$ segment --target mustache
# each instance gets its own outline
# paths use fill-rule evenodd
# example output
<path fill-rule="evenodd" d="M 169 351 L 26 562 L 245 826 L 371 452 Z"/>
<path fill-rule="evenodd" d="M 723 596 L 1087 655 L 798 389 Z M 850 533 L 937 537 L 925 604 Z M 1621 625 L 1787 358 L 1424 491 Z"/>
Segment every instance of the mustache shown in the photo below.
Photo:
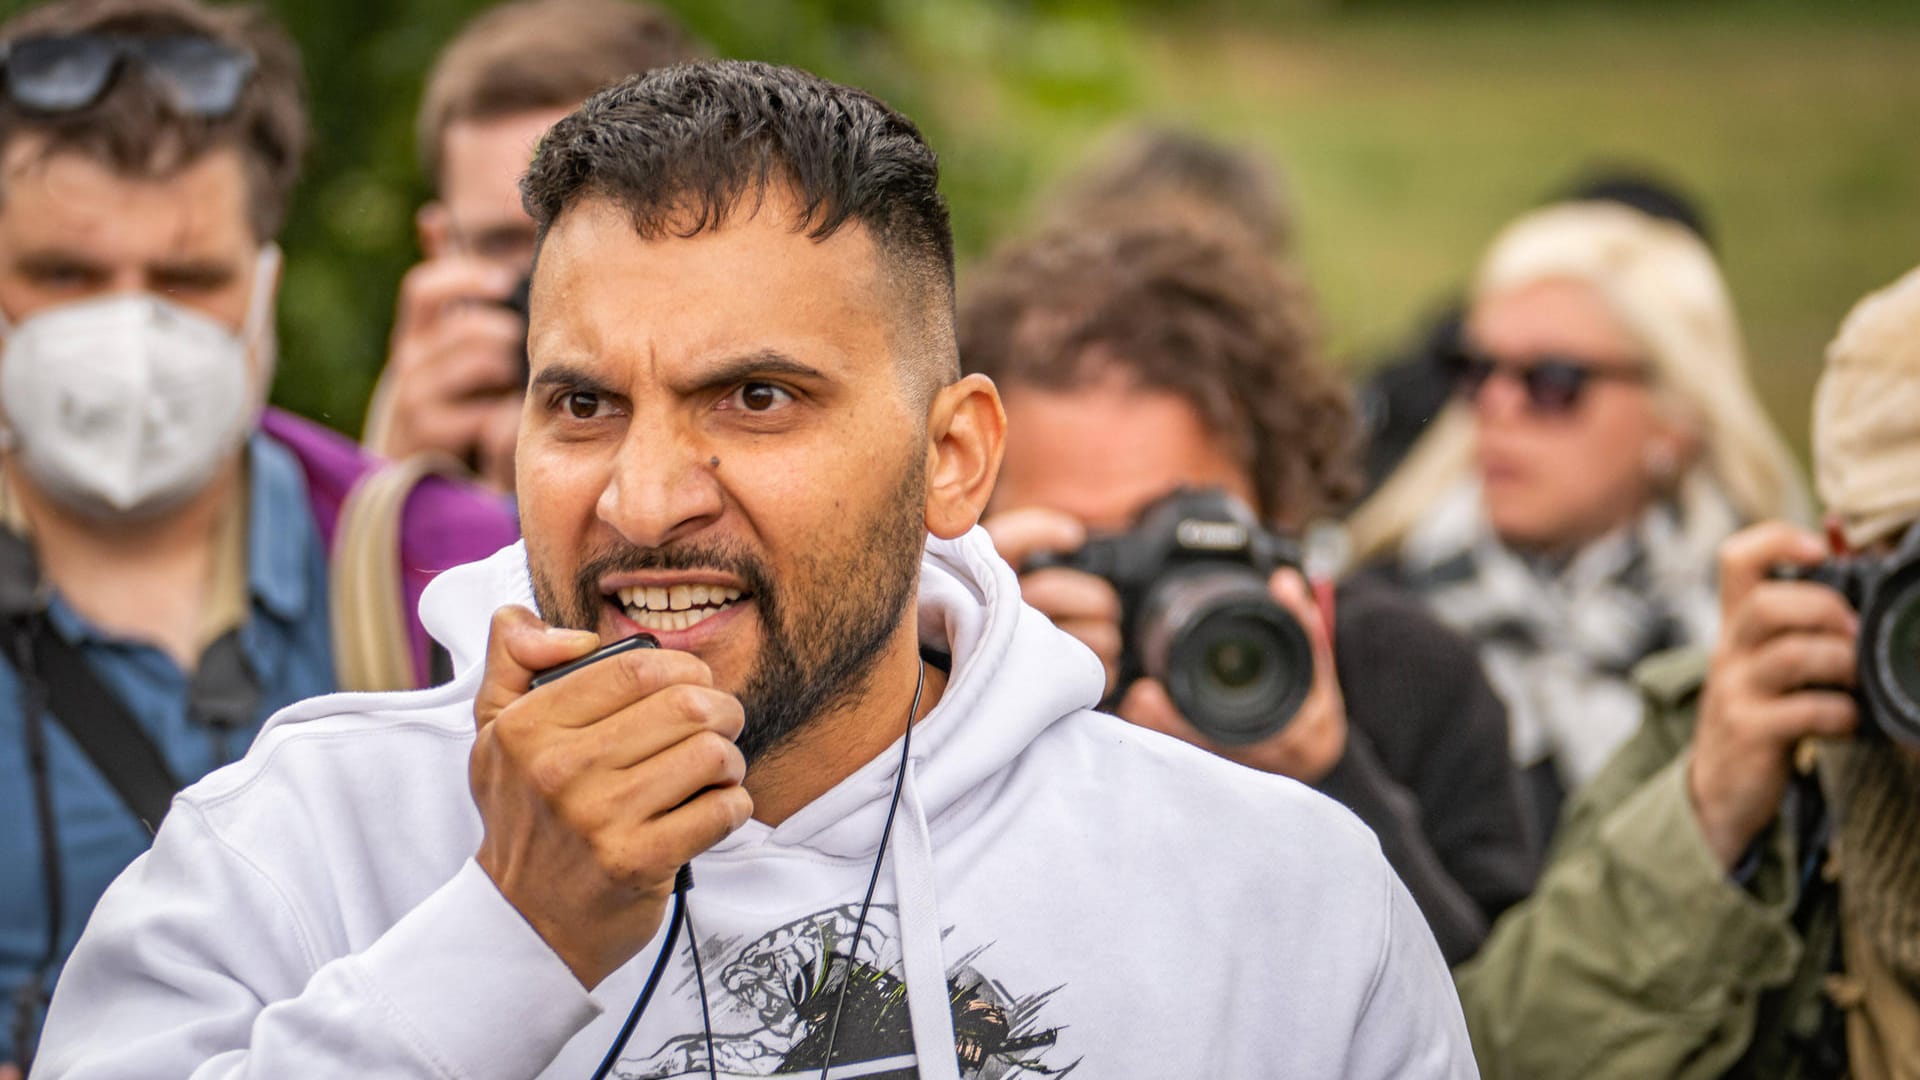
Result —
<path fill-rule="evenodd" d="M 716 571 L 737 578 L 747 586 L 746 591 L 758 597 L 770 597 L 774 592 L 771 575 L 765 564 L 741 548 L 726 544 L 687 542 L 658 547 L 651 547 L 614 543 L 601 546 L 582 564 L 576 579 L 582 594 L 598 594 L 598 582 L 607 575 L 651 571 Z"/>

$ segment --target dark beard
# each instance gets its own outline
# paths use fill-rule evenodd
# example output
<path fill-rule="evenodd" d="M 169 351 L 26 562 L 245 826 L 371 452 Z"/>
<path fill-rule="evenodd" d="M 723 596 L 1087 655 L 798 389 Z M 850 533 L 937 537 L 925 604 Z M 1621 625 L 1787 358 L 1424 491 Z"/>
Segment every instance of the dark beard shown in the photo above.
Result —
<path fill-rule="evenodd" d="M 916 590 L 925 532 L 923 520 L 925 483 L 920 456 L 915 455 L 890 500 L 864 529 L 854 530 L 856 548 L 838 561 L 817 550 L 804 559 L 790 582 L 777 586 L 767 565 L 739 545 L 690 541 L 652 549 L 620 544 L 599 550 L 582 565 L 565 596 L 529 561 L 538 611 L 552 625 L 597 631 L 606 600 L 597 583 L 608 574 L 668 570 L 716 570 L 739 579 L 757 607 L 764 639 L 744 684 L 736 693 L 744 708 L 746 722 L 737 743 L 749 767 L 783 748 L 793 737 L 829 711 L 857 703 L 869 688 L 873 660 L 896 630 Z"/>

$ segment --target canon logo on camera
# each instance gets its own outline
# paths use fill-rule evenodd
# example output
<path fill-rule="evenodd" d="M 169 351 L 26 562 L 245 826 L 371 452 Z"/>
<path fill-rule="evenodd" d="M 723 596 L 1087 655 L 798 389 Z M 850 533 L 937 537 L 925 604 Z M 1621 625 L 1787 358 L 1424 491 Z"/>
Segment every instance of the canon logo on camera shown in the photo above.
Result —
<path fill-rule="evenodd" d="M 1250 541 L 1247 529 L 1238 523 L 1198 519 L 1184 519 L 1177 524 L 1175 534 L 1176 540 L 1182 547 L 1190 550 L 1235 551 L 1245 549 Z"/>

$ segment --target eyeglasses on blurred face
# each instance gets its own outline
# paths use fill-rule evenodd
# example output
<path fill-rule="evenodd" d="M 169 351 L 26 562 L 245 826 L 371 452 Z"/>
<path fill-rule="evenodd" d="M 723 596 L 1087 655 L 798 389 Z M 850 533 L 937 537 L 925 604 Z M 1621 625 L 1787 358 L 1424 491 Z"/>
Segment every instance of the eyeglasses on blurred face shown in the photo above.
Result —
<path fill-rule="evenodd" d="M 1522 387 L 1529 410 L 1536 415 L 1552 417 L 1569 416 L 1577 409 L 1592 384 L 1600 380 L 1646 385 L 1652 376 L 1646 365 L 1598 365 L 1576 357 L 1554 354 L 1544 354 L 1517 360 L 1496 358 L 1467 346 L 1452 351 L 1442 361 L 1455 393 L 1468 402 L 1476 400 L 1480 392 L 1495 375 L 1513 379 Z"/>
<path fill-rule="evenodd" d="M 46 113 L 73 112 L 90 106 L 104 94 L 125 64 L 136 64 L 181 113 L 215 119 L 230 114 L 255 66 L 255 57 L 243 49 L 200 35 L 141 37 L 84 33 L 68 35 L 31 37 L 0 44 L 1 85 L 10 99 L 25 110 Z"/>

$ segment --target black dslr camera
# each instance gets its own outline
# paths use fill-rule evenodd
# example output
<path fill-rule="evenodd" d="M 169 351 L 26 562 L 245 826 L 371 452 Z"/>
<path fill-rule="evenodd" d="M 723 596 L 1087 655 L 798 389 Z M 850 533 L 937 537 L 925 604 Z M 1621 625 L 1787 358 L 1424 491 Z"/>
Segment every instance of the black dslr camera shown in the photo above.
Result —
<path fill-rule="evenodd" d="M 1829 561 L 1807 568 L 1792 567 L 1776 569 L 1775 577 L 1815 582 L 1834 589 L 1843 595 L 1860 616 L 1858 676 L 1855 694 L 1860 703 L 1860 734 L 1883 737 L 1910 748 L 1920 749 L 1920 527 L 1912 528 L 1895 551 L 1888 556 L 1858 555 Z"/>
<path fill-rule="evenodd" d="M 1077 553 L 1040 556 L 1023 569 L 1062 566 L 1105 577 L 1118 590 L 1122 604 L 1122 651 L 1119 688 L 1144 675 L 1162 681 L 1181 713 L 1200 731 L 1222 744 L 1249 744 L 1275 734 L 1291 720 L 1310 690 L 1314 674 L 1310 640 L 1296 619 L 1270 596 L 1267 579 L 1282 566 L 1300 567 L 1298 545 L 1261 527 L 1253 512 L 1225 491 L 1180 489 L 1146 507 L 1128 533 L 1093 537 Z"/>

